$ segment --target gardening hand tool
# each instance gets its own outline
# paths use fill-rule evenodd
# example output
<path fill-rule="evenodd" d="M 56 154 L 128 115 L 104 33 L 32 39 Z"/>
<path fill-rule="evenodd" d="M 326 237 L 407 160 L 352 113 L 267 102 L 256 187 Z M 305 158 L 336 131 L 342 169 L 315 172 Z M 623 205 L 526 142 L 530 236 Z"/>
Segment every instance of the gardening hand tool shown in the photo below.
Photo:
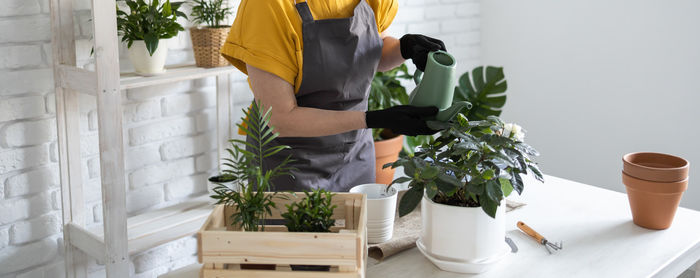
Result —
<path fill-rule="evenodd" d="M 511 249 L 511 253 L 517 253 L 518 249 L 517 245 L 514 242 L 511 238 L 507 237 L 505 237 L 505 241 L 509 246 Z"/>
<path fill-rule="evenodd" d="M 549 254 L 552 254 L 552 249 L 555 251 L 561 250 L 563 247 L 563 242 L 560 241 L 559 243 L 553 243 L 549 241 L 530 227 L 521 221 L 518 221 L 517 225 L 519 229 L 536 240 L 545 247 Z"/>

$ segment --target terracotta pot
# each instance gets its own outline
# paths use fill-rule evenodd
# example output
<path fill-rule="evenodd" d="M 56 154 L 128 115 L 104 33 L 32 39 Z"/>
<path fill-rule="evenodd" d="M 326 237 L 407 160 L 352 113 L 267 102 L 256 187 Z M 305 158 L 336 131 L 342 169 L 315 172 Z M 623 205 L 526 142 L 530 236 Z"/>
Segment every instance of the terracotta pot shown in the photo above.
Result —
<path fill-rule="evenodd" d="M 631 153 L 623 156 L 623 171 L 628 175 L 639 179 L 658 182 L 673 182 L 685 180 L 688 177 L 689 165 L 688 161 L 679 157 L 660 153 L 641 152 L 637 153 Z"/>
<path fill-rule="evenodd" d="M 671 225 L 683 193 L 687 189 L 688 179 L 675 182 L 655 182 L 639 179 L 622 172 L 622 180 L 626 187 L 628 197 L 633 218 L 633 222 L 637 225 L 645 228 L 661 230 L 666 229 Z"/>
<path fill-rule="evenodd" d="M 395 169 L 388 168 L 382 169 L 383 165 L 396 161 L 398 158 L 399 154 L 403 147 L 403 134 L 389 139 L 374 142 L 376 163 L 375 165 L 376 169 L 376 183 L 385 184 L 389 184 L 393 181 Z"/>

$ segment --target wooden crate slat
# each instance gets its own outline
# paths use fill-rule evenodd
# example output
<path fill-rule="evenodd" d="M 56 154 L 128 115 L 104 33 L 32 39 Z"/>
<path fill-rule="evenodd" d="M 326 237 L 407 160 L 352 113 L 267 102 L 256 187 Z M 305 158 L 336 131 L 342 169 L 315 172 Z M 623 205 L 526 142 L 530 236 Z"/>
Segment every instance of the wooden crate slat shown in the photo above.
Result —
<path fill-rule="evenodd" d="M 216 231 L 207 234 L 202 238 L 203 262 L 254 263 L 276 263 L 280 264 L 303 263 L 326 265 L 355 264 L 352 260 L 356 259 L 356 246 L 357 242 L 355 234 L 321 233 L 260 232 L 248 232 Z M 289 259 L 290 261 L 281 260 L 277 258 Z M 211 261 L 212 258 L 224 258 Z M 309 261 L 314 261 L 320 263 L 313 263 Z"/>
<path fill-rule="evenodd" d="M 356 278 L 361 277 L 360 273 L 354 272 L 324 272 L 302 271 L 282 271 L 260 270 L 224 270 L 203 268 L 201 273 L 203 278 L 248 278 L 327 278 Z"/>

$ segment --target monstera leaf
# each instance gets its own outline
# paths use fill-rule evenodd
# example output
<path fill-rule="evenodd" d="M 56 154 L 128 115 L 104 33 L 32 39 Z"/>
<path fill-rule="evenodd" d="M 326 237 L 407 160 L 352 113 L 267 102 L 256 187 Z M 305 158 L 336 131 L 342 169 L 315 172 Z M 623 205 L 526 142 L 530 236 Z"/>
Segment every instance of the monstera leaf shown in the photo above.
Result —
<path fill-rule="evenodd" d="M 489 115 L 499 116 L 506 101 L 505 91 L 507 90 L 507 83 L 505 79 L 502 67 L 497 67 L 487 66 L 485 69 L 481 66 L 476 68 L 472 71 L 470 76 L 469 72 L 465 73 L 460 77 L 458 86 L 455 88 L 454 101 L 469 101 L 474 106 L 465 114 L 470 121 L 486 120 Z"/>

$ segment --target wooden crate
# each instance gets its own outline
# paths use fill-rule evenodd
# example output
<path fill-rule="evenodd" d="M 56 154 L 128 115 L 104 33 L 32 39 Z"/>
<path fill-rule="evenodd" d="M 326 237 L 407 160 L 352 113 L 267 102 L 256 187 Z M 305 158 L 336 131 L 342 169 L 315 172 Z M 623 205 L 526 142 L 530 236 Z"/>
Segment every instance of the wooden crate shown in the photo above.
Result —
<path fill-rule="evenodd" d="M 333 204 L 338 205 L 333 214 L 336 224 L 329 233 L 288 232 L 284 225 L 266 225 L 265 231 L 247 232 L 230 225 L 230 216 L 235 208 L 221 205 L 217 205 L 198 233 L 198 259 L 203 266 L 199 276 L 204 278 L 245 277 L 293 277 L 364 278 L 367 258 L 366 221 L 367 216 L 366 205 L 366 198 L 363 194 L 343 193 L 336 193 L 333 198 Z M 286 211 L 285 205 L 303 198 L 304 193 L 278 193 L 274 200 L 277 206 L 265 219 L 282 219 L 281 214 Z M 292 271 L 290 265 L 331 265 L 331 271 Z M 240 264 L 276 264 L 276 270 L 249 270 L 240 268 Z"/>

